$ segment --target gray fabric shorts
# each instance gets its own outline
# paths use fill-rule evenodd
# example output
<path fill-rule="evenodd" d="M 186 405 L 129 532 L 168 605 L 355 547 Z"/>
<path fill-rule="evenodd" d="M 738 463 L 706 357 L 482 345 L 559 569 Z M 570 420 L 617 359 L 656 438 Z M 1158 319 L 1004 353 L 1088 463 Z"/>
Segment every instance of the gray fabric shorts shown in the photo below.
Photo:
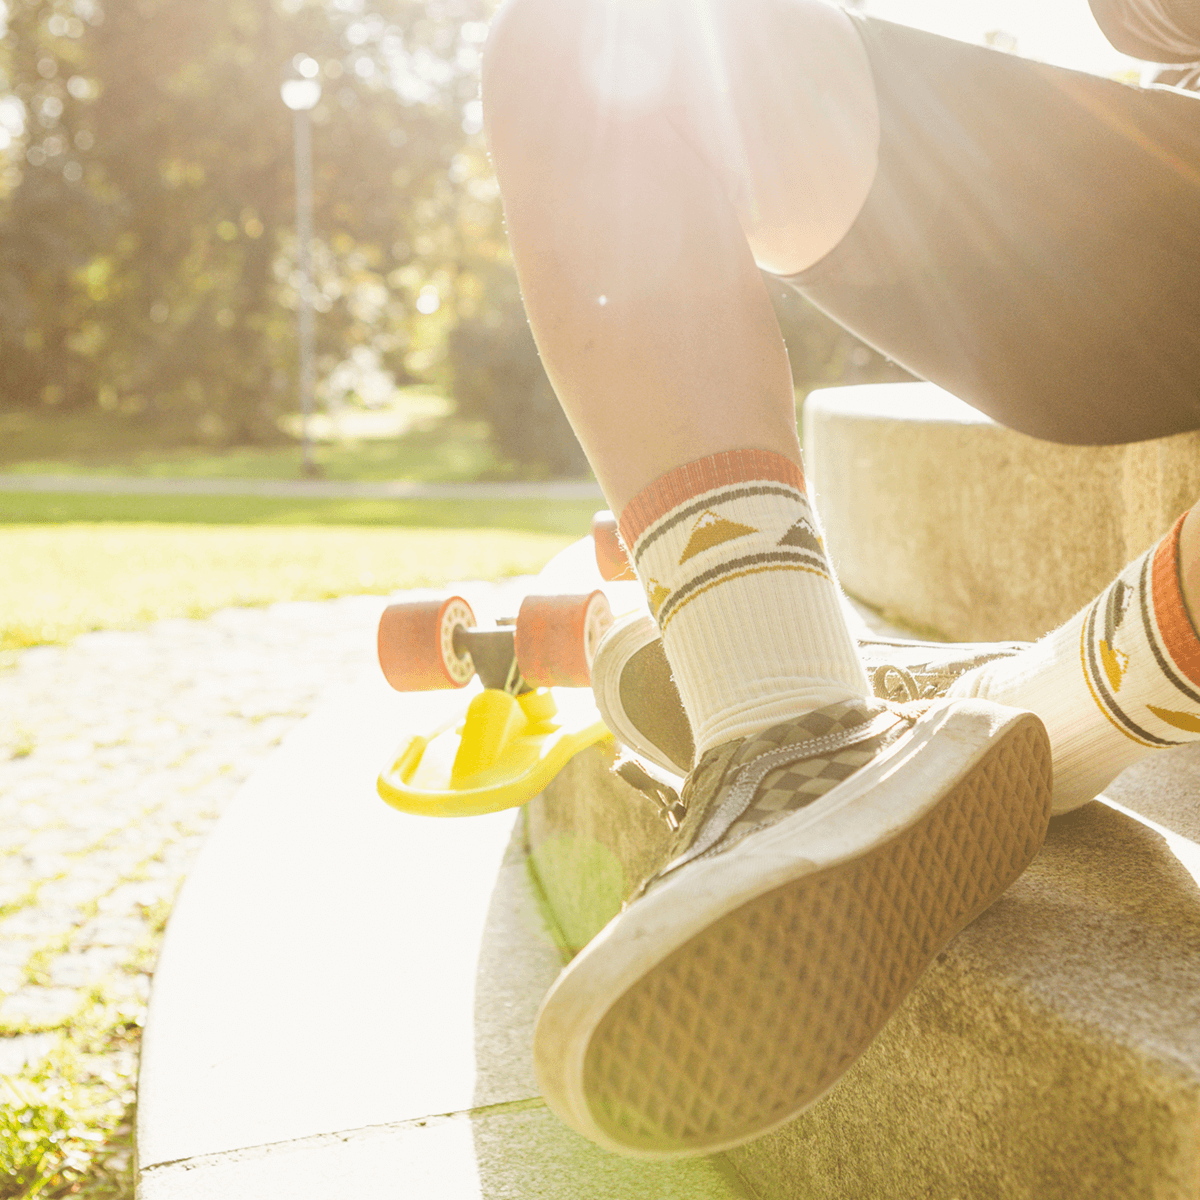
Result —
<path fill-rule="evenodd" d="M 1133 87 L 867 18 L 855 18 L 870 59 L 881 110 L 881 157 L 872 190 L 850 233 L 824 259 L 787 282 L 856 335 L 922 378 L 935 382 L 1006 425 L 1039 438 L 1078 445 L 1134 441 L 1200 428 L 1200 96 Z"/>

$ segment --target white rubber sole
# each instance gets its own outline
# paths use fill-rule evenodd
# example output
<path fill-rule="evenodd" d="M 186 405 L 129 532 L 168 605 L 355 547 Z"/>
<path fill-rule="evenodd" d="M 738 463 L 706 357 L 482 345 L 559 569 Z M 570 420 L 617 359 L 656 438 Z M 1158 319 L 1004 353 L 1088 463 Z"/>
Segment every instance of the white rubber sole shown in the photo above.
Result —
<path fill-rule="evenodd" d="M 930 709 L 916 726 L 850 779 L 798 813 L 712 857 L 699 859 L 660 882 L 612 921 L 565 970 L 543 1002 L 535 1035 L 535 1064 L 544 1098 L 565 1123 L 605 1148 L 652 1159 L 711 1153 L 753 1139 L 798 1115 L 830 1089 L 865 1049 L 946 942 L 996 900 L 1034 858 L 1044 838 L 1050 812 L 1050 751 L 1044 728 L 1034 715 L 985 702 L 944 700 Z"/>

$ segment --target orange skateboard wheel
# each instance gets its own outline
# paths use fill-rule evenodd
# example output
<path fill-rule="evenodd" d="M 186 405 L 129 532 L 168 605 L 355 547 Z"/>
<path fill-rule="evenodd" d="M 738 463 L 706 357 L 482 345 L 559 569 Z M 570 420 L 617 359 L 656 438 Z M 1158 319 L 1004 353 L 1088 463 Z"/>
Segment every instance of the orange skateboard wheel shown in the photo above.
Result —
<path fill-rule="evenodd" d="M 564 595 L 529 595 L 522 603 L 516 623 L 515 644 L 517 660 L 525 683 L 535 687 L 588 687 L 591 681 L 590 667 L 597 645 L 613 619 L 607 598 L 601 590 L 586 594 Z"/>
<path fill-rule="evenodd" d="M 603 510 L 596 513 L 592 522 L 592 529 L 597 565 L 602 578 L 607 581 L 632 580 L 636 577 L 620 538 L 618 523 L 611 511 Z"/>
<path fill-rule="evenodd" d="M 463 687 L 472 679 L 475 669 L 470 653 L 456 650 L 454 643 L 456 629 L 473 627 L 477 622 L 471 608 L 461 597 L 451 595 L 396 603 L 386 608 L 380 619 L 377 642 L 379 663 L 388 682 L 397 691 L 419 691 Z"/>

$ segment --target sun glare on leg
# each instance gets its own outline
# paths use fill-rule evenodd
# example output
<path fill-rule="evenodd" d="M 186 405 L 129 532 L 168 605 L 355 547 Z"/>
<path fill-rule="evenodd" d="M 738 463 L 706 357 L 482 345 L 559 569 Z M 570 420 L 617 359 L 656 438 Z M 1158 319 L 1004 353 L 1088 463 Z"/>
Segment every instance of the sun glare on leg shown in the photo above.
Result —
<path fill-rule="evenodd" d="M 658 5 L 636 5 L 616 0 L 598 7 L 583 41 L 583 78 L 604 109 L 630 115 L 650 111 L 662 104 L 668 90 L 674 63 L 674 50 L 670 24 L 664 11 Z"/>

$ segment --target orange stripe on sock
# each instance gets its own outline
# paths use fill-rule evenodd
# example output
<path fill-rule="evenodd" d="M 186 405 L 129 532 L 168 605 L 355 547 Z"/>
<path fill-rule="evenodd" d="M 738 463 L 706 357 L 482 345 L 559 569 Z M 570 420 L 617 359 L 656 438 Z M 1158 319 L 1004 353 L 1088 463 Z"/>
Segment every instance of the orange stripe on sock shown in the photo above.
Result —
<path fill-rule="evenodd" d="M 1179 578 L 1178 549 L 1180 534 L 1186 512 L 1160 542 L 1153 556 L 1151 576 L 1151 591 L 1155 618 L 1162 641 L 1174 665 L 1192 684 L 1200 686 L 1200 640 L 1193 626 L 1184 601 Z"/>
<path fill-rule="evenodd" d="M 680 505 L 719 487 L 756 481 L 769 481 L 791 485 L 802 492 L 806 489 L 803 471 L 797 463 L 774 452 L 756 449 L 738 449 L 709 456 L 673 469 L 657 479 L 637 494 L 622 511 L 619 523 L 621 534 L 627 546 L 632 547 L 651 524 Z"/>

